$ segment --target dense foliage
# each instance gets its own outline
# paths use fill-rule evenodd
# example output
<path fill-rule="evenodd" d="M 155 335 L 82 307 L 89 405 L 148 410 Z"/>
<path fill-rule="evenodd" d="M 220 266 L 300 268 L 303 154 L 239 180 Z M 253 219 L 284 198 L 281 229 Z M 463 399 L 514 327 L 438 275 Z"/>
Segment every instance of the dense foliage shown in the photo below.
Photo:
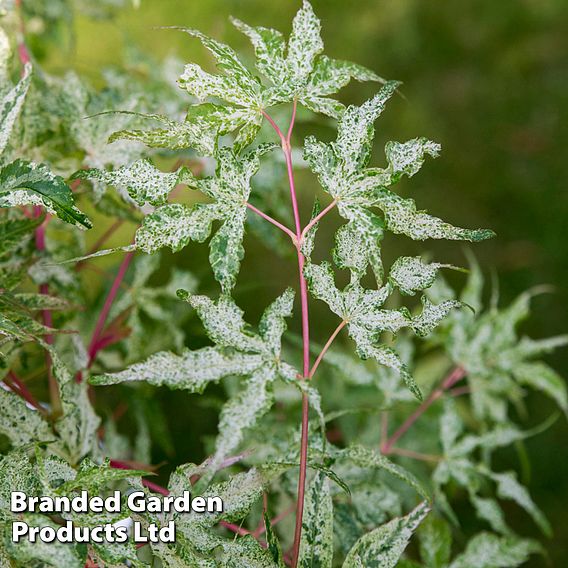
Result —
<path fill-rule="evenodd" d="M 566 336 L 537 340 L 518 336 L 518 324 L 529 315 L 531 290 L 506 307 L 483 305 L 483 276 L 472 255 L 464 288 L 456 294 L 439 272 L 462 268 L 405 255 L 386 265 L 382 248 L 387 233 L 418 241 L 437 239 L 478 242 L 494 235 L 489 229 L 462 229 L 429 214 L 394 189 L 399 181 L 416 175 L 428 159 L 438 157 L 440 146 L 425 138 L 386 143 L 382 167 L 370 166 L 374 124 L 400 87 L 362 66 L 325 56 L 319 22 L 307 0 L 297 13 L 288 40 L 280 32 L 232 21 L 251 41 L 255 55 L 253 68 L 229 46 L 192 29 L 178 29 L 201 42 L 214 58 L 216 72 L 188 63 L 175 84 L 171 78 L 175 61 L 148 66 L 151 72 L 142 79 L 114 68 L 105 74 L 106 85 L 97 90 L 74 73 L 50 76 L 33 58 L 26 43 L 26 24 L 42 22 L 47 36 L 58 13 L 69 13 L 69 3 L 13 2 L 1 2 L 0 246 L 2 375 L 0 430 L 3 436 L 0 489 L 2 532 L 0 556 L 7 566 L 162 566 L 323 567 L 420 566 L 436 568 L 521 566 L 532 554 L 545 554 L 542 545 L 511 530 L 502 504 L 512 500 L 548 536 L 552 528 L 515 473 L 494 466 L 496 452 L 545 431 L 547 424 L 528 430 L 520 426 L 526 389 L 538 389 L 551 397 L 566 415 L 568 402 L 563 380 L 539 358 L 567 342 Z M 12 544 L 9 494 L 14 488 L 38 495 L 72 495 L 82 488 L 94 493 L 143 487 L 148 493 L 220 495 L 226 504 L 223 514 L 176 515 L 177 545 Z M 206 461 L 177 466 L 165 488 L 152 482 L 152 445 L 168 445 L 163 409 L 151 403 L 153 389 L 165 387 L 202 395 L 191 400 L 219 413 L 218 434 Z M 285 289 L 264 309 L 258 325 L 250 324 L 235 300 L 246 228 L 276 254 L 299 266 L 299 290 Z M 200 290 L 202 265 L 189 272 L 175 264 L 164 278 L 163 248 L 182 256 L 207 239 L 216 291 Z M 294 174 L 298 167 L 315 173 L 327 201 L 314 200 L 311 221 L 302 225 Z M 92 300 L 84 271 L 100 271 L 95 258 L 113 253 L 122 259 L 104 297 Z M 309 340 L 310 308 L 317 300 L 326 305 L 339 321 L 324 346 Z M 333 97 L 352 80 L 377 83 L 378 94 L 361 104 L 346 106 Z M 452 501 L 465 494 L 483 527 L 469 534 L 462 530 Z M 316 233 L 333 210 L 341 219 L 333 251 L 321 250 Z M 313 124 L 318 114 L 337 131 L 327 142 L 313 135 L 297 140 L 294 126 Z M 132 243 L 103 251 L 107 238 L 126 222 L 138 226 Z M 123 521 L 120 515 L 68 515 L 81 527 Z M 444 377 L 418 381 L 416 372 L 434 356 Z M 26 514 L 30 526 L 56 526 L 62 518 Z M 101 385 L 118 385 L 112 406 L 98 402 Z M 83 2 L 79 8 L 112 13 L 117 2 Z M 105 227 L 92 249 L 85 246 L 85 229 Z M 172 514 L 147 514 L 135 520 L 166 525 Z M 120 431 L 120 416 L 125 412 L 137 431 L 130 436 Z M 301 335 L 286 329 L 294 310 L 301 318 Z M 267 272 L 258 264 L 254 275 L 262 284 Z M 333 343 L 342 332 L 350 341 Z"/>

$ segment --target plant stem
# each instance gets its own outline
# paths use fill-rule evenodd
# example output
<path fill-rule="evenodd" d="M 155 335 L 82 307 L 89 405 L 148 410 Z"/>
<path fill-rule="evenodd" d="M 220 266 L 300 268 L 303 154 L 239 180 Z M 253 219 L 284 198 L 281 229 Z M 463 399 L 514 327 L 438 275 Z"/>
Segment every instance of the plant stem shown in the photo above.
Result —
<path fill-rule="evenodd" d="M 293 231 L 288 228 L 270 216 L 260 210 L 251 204 L 247 202 L 246 205 L 249 209 L 269 222 L 287 234 L 291 238 L 294 243 L 296 242 L 296 236 Z"/>
<path fill-rule="evenodd" d="M 336 206 L 338 200 L 334 200 L 306 225 L 303 230 L 301 237 L 301 241 L 303 241 L 306 235 L 311 228 L 317 223 L 330 211 Z"/>
<path fill-rule="evenodd" d="M 309 323 L 309 317 L 307 284 L 303 274 L 305 259 L 301 251 L 302 230 L 294 178 L 292 159 L 291 138 L 294 126 L 298 102 L 294 100 L 293 111 L 286 137 L 273 119 L 263 110 L 263 114 L 279 136 L 286 162 L 290 193 L 296 232 L 296 246 L 298 262 L 300 289 L 302 325 L 303 359 L 303 380 L 308 380 L 310 376 Z M 308 444 L 309 406 L 308 395 L 304 392 L 302 396 L 302 408 L 300 462 L 300 467 L 297 496 L 295 529 L 292 562 L 293 568 L 297 566 L 302 528 L 307 467 Z"/>
<path fill-rule="evenodd" d="M 381 450 L 386 444 L 388 439 L 389 421 L 389 415 L 388 410 L 383 410 L 381 414 L 381 421 L 380 444 Z"/>
<path fill-rule="evenodd" d="M 310 380 L 313 377 L 320 363 L 336 337 L 343 328 L 347 323 L 347 320 L 343 320 L 337 327 L 331 335 L 322 349 L 310 371 L 309 376 Z"/>
<path fill-rule="evenodd" d="M 452 370 L 442 382 L 440 386 L 431 393 L 427 400 L 424 401 L 406 420 L 390 438 L 385 443 L 381 449 L 383 454 L 387 455 L 392 452 L 394 444 L 403 436 L 420 417 L 431 405 L 443 395 L 445 391 L 451 388 L 466 375 L 466 370 L 459 366 Z"/>
<path fill-rule="evenodd" d="M 98 352 L 97 341 L 100 335 L 103 330 L 109 313 L 115 298 L 120 288 L 123 279 L 134 254 L 134 252 L 128 252 L 123 259 L 113 283 L 104 303 L 103 307 L 99 315 L 88 349 L 88 357 L 89 355 L 88 366 L 90 367 L 94 360 Z"/>
<path fill-rule="evenodd" d="M 27 388 L 25 384 L 13 371 L 9 371 L 7 376 L 3 380 L 4 384 L 9 387 L 12 391 L 18 395 L 37 410 L 43 414 L 45 414 L 45 410 L 30 392 Z"/>
<path fill-rule="evenodd" d="M 25 65 L 31 61 L 30 53 L 26 45 L 25 40 L 26 29 L 22 11 L 22 0 L 16 0 L 15 5 L 17 10 L 19 22 L 18 38 L 17 43 L 17 48 L 18 54 L 21 64 L 25 66 Z M 23 70 L 22 73 L 23 76 Z"/>

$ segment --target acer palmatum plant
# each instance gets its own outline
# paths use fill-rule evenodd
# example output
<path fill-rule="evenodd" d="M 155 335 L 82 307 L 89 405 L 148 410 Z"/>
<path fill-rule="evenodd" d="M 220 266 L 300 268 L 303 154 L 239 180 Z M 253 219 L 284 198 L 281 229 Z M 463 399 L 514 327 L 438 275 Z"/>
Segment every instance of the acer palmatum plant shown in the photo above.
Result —
<path fill-rule="evenodd" d="M 169 70 L 151 62 L 142 80 L 110 71 L 104 90 L 96 91 L 73 73 L 57 78 L 42 70 L 26 46 L 26 9 L 46 20 L 49 15 L 18 1 L 4 12 L 0 42 L 1 97 L 0 246 L 2 375 L 0 430 L 7 440 L 0 466 L 1 559 L 5 566 L 95 566 L 372 567 L 470 567 L 519 566 L 542 548 L 536 541 L 516 535 L 508 525 L 500 501 L 512 500 L 529 514 L 546 535 L 550 525 L 512 471 L 495 471 L 491 458 L 496 451 L 540 432 L 542 427 L 523 431 L 515 424 L 526 386 L 550 395 L 566 414 L 568 404 L 564 383 L 552 369 L 536 358 L 567 342 L 564 336 L 539 341 L 517 336 L 516 325 L 528 315 L 531 292 L 520 296 L 511 306 L 482 308 L 482 273 L 472 257 L 464 290 L 457 296 L 438 273 L 456 266 L 405 256 L 385 268 L 382 259 L 383 236 L 388 232 L 415 240 L 442 239 L 477 242 L 493 236 L 491 231 L 459 228 L 416 208 L 415 202 L 394 192 L 397 181 L 416 175 L 427 158 L 439 155 L 439 145 L 424 138 L 386 143 L 384 166 L 370 167 L 374 124 L 400 86 L 364 67 L 325 56 L 319 22 L 307 0 L 296 14 L 288 40 L 280 32 L 232 21 L 252 42 L 256 59 L 253 70 L 229 46 L 192 29 L 176 28 L 201 42 L 212 55 L 218 70 L 211 74 L 195 64 L 186 64 L 177 84 L 191 97 L 182 97 L 169 82 Z M 159 494 L 221 496 L 224 512 L 182 516 L 174 513 L 66 514 L 62 518 L 85 528 L 132 518 L 144 525 L 176 523 L 177 543 L 64 543 L 11 543 L 11 531 L 10 492 L 16 488 L 32 495 L 69 496 L 84 488 L 94 495 L 104 490 L 137 488 Z M 218 394 L 207 400 L 207 385 L 223 380 L 225 391 L 216 440 L 205 462 L 178 466 L 165 488 L 145 477 L 152 470 L 152 443 L 167 447 L 166 418 L 140 382 L 201 394 L 206 408 L 218 403 Z M 297 289 L 287 288 L 265 309 L 257 326 L 250 326 L 233 297 L 243 257 L 246 224 L 276 254 L 294 253 L 298 276 Z M 176 252 L 209 239 L 209 268 L 221 289 L 212 297 L 196 294 L 197 276 L 175 265 L 168 281 L 157 279 L 163 247 Z M 465 494 L 485 528 L 453 547 L 452 535 L 460 524 L 451 504 L 456 494 Z M 316 114 L 335 120 L 336 133 L 330 142 L 296 136 L 295 124 Z M 326 198 L 321 205 L 316 198 L 310 220 L 301 206 L 308 196 L 294 181 L 297 165 L 315 173 Z M 338 322 L 322 345 L 310 338 L 312 301 L 324 302 Z M 345 106 L 332 96 L 352 80 L 375 82 L 378 94 L 358 106 Z M 314 260 L 318 228 L 332 212 L 341 219 L 332 251 L 318 250 L 319 263 Z M 427 337 L 444 379 L 428 381 L 413 339 Z M 194 309 L 210 344 L 187 349 L 185 322 Z M 116 404 L 95 411 L 89 385 L 116 385 Z M 82 231 L 94 224 L 74 204 L 78 195 L 102 229 L 88 249 Z M 133 243 L 116 249 L 103 249 L 107 240 L 135 223 Z M 108 273 L 92 259 L 115 251 L 124 255 L 115 275 Z M 55 526 L 62 520 L 46 514 L 23 514 L 25 521 L 35 527 Z M 108 280 L 106 296 L 93 300 L 87 272 Z M 125 412 L 139 430 L 132 440 L 120 432 L 117 423 Z M 300 335 L 285 332 L 295 304 L 301 320 Z M 39 400 L 27 383 L 45 377 L 47 398 Z M 401 298 L 421 296 L 420 306 L 404 307 Z M 417 529 L 419 548 L 405 549 Z M 12 82 L 12 68 L 19 60 L 20 79 Z M 205 199 L 195 200 L 187 189 L 199 191 Z M 266 274 L 263 266 L 257 266 L 259 283 Z"/>

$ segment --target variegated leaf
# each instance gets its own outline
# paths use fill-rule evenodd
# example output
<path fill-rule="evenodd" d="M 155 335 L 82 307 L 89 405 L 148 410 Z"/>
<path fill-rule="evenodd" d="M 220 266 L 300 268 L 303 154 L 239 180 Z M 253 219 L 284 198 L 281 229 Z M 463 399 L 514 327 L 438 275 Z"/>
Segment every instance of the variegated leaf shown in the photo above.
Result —
<path fill-rule="evenodd" d="M 106 185 L 113 186 L 118 189 L 124 189 L 137 204 L 141 206 L 147 203 L 157 206 L 165 203 L 171 191 L 179 184 L 184 182 L 186 174 L 186 168 L 181 168 L 174 172 L 165 173 L 158 170 L 149 159 L 141 159 L 128 166 L 123 166 L 113 171 L 97 169 L 80 170 L 74 174 L 73 179 L 94 179 Z"/>
<path fill-rule="evenodd" d="M 306 496 L 298 564 L 299 568 L 331 568 L 333 557 L 333 507 L 328 478 L 321 472 L 317 472 L 307 489 Z"/>
<path fill-rule="evenodd" d="M 363 536 L 349 551 L 342 568 L 394 568 L 398 562 L 408 544 L 411 537 L 430 510 L 429 506 L 424 502 L 404 517 L 394 519 L 388 523 Z"/>
<path fill-rule="evenodd" d="M 21 111 L 31 80 L 32 67 L 30 63 L 26 63 L 23 76 L 17 85 L 4 94 L 0 103 L 0 155 L 3 153 L 7 145 L 15 123 Z"/>
<path fill-rule="evenodd" d="M 60 176 L 54 175 L 46 165 L 17 160 L 0 168 L 0 207 L 9 207 L 21 205 L 39 205 L 66 222 L 88 229 L 92 226 L 88 218 L 74 206 L 74 198 L 71 190 Z"/>

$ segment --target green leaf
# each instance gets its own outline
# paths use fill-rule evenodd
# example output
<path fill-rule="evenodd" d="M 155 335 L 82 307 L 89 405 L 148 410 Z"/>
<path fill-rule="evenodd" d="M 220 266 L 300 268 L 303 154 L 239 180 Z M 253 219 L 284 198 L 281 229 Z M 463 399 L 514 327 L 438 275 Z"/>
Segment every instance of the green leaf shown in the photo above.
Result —
<path fill-rule="evenodd" d="M 88 228 L 92 226 L 88 218 L 74 206 L 74 199 L 71 190 L 60 176 L 53 174 L 46 165 L 17 160 L 0 168 L 0 207 L 8 207 L 20 205 L 39 205 L 68 223 Z"/>
<path fill-rule="evenodd" d="M 155 167 L 149 159 L 141 159 L 128 166 L 123 166 L 113 171 L 98 169 L 92 169 L 80 170 L 73 175 L 71 179 L 94 179 L 106 185 L 110 185 L 120 189 L 125 189 L 134 201 L 141 206 L 147 203 L 157 206 L 165 203 L 171 191 L 180 183 L 184 183 L 187 168 L 181 168 L 175 172 L 167 173 L 162 172 Z"/>
<path fill-rule="evenodd" d="M 323 472 L 317 472 L 307 489 L 304 507 L 305 507 L 302 527 L 302 531 L 298 563 L 299 568 L 331 568 L 333 557 L 333 507 L 328 479 Z"/>
<path fill-rule="evenodd" d="M 470 540 L 465 551 L 450 564 L 449 568 L 470 568 L 474 566 L 478 568 L 514 568 L 523 565 L 529 558 L 531 554 L 543 552 L 540 546 L 536 541 L 528 539 L 522 539 L 514 536 L 502 537 L 487 533 L 480 533 Z"/>
<path fill-rule="evenodd" d="M 270 518 L 265 510 L 263 514 L 265 529 L 267 548 L 271 555 L 273 561 L 278 568 L 284 568 L 285 566 L 280 542 L 274 530 Z"/>
<path fill-rule="evenodd" d="M 412 535 L 426 516 L 430 510 L 427 504 L 423 502 L 405 517 L 397 518 L 365 535 L 355 544 L 346 557 L 343 568 L 392 568 L 396 566 Z"/>
<path fill-rule="evenodd" d="M 15 86 L 4 95 L 0 103 L 0 155 L 3 153 L 7 145 L 15 123 L 21 111 L 31 80 L 32 67 L 30 63 L 26 63 L 23 76 L 16 86 Z"/>

